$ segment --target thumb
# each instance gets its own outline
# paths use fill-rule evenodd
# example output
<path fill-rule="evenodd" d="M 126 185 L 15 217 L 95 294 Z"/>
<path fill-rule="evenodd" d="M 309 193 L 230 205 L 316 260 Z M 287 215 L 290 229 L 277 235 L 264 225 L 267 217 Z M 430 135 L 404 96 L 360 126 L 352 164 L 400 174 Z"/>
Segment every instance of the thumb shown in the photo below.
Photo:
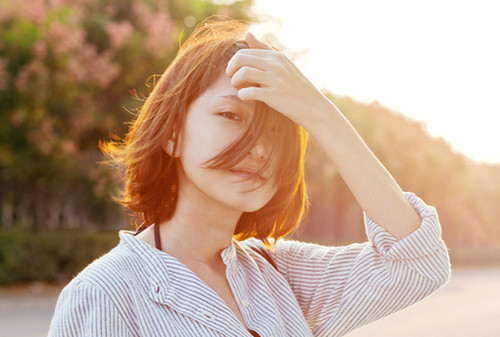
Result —
<path fill-rule="evenodd" d="M 263 42 L 257 39 L 252 33 L 249 32 L 245 34 L 245 39 L 249 46 L 253 49 L 272 49 L 270 46 Z"/>

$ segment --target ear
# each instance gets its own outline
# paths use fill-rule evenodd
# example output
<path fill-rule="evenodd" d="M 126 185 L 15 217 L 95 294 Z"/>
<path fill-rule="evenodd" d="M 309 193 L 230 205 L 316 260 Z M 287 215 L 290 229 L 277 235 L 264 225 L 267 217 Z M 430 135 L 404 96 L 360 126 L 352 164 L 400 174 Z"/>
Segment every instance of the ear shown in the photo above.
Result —
<path fill-rule="evenodd" d="M 172 157 L 177 158 L 179 157 L 179 150 L 180 142 L 178 136 L 176 140 L 175 134 L 166 141 L 164 143 L 162 146 L 163 151 L 165 151 L 168 155 Z M 177 147 L 175 146 L 176 142 L 177 140 Z M 175 147 L 175 151 L 174 153 L 174 149 Z"/>

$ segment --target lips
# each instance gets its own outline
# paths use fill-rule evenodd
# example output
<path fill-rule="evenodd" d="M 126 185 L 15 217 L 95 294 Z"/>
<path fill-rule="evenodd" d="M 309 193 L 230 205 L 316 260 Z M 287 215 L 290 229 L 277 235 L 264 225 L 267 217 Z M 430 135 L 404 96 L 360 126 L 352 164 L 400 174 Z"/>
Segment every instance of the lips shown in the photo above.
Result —
<path fill-rule="evenodd" d="M 252 168 L 246 167 L 238 167 L 230 170 L 232 173 L 242 178 L 249 180 L 260 181 L 264 181 L 265 179 L 259 174 L 258 170 Z"/>

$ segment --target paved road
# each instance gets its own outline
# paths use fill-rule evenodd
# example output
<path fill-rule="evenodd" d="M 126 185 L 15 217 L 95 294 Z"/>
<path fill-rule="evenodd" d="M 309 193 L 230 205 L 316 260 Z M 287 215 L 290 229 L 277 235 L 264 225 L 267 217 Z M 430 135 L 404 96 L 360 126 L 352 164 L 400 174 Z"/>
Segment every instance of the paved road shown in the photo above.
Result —
<path fill-rule="evenodd" d="M 451 282 L 437 293 L 417 304 L 398 313 L 350 333 L 345 337 L 453 337 L 500 337 L 500 268 L 470 270 L 460 269 L 454 271 Z M 0 336 L 5 337 L 39 337 L 46 336 L 49 323 L 57 297 L 57 289 L 40 290 L 36 291 L 8 293 L 0 292 Z"/>
<path fill-rule="evenodd" d="M 49 288 L 38 286 L 20 290 L 18 289 L 11 290 L 9 293 L 5 293 L 5 288 L 0 294 L 0 337 L 40 337 L 47 336 L 48 328 L 57 299 L 60 288 Z"/>

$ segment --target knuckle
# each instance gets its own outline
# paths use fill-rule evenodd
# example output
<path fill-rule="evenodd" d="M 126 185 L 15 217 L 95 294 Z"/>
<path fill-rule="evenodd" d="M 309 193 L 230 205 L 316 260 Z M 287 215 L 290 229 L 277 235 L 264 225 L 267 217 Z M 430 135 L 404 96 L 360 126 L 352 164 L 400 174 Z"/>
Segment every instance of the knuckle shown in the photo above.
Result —
<path fill-rule="evenodd" d="M 246 57 L 245 53 L 244 55 L 244 50 L 239 50 L 232 58 L 236 64 L 238 64 L 243 63 Z"/>
<path fill-rule="evenodd" d="M 238 74 L 236 74 L 232 76 L 230 81 L 233 86 L 238 85 L 240 80 Z"/>
<path fill-rule="evenodd" d="M 276 64 L 282 65 L 280 64 L 286 64 L 288 60 L 287 56 L 282 53 L 276 52 L 275 56 L 275 60 Z"/>
<path fill-rule="evenodd" d="M 240 71 L 242 76 L 248 76 L 251 72 L 251 68 L 248 66 L 245 66 L 241 67 Z"/>
<path fill-rule="evenodd" d="M 235 64 L 236 64 L 240 61 L 241 57 L 241 54 L 239 54 L 239 50 L 238 52 L 234 54 L 230 61 L 231 62 Z"/>
<path fill-rule="evenodd" d="M 234 73 L 238 70 L 238 66 L 242 63 L 241 56 L 237 52 L 228 62 L 226 69 L 226 70 L 228 74 L 233 73 Z"/>

